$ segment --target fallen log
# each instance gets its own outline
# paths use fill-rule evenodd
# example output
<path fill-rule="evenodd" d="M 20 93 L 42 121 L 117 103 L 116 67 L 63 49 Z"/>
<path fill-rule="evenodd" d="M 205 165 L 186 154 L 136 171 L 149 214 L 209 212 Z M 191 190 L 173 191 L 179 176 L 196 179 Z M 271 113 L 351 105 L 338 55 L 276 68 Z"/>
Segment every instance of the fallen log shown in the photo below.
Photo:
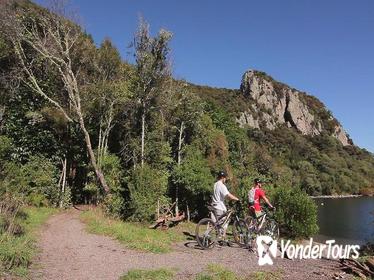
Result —
<path fill-rule="evenodd" d="M 366 262 L 367 266 L 373 271 L 374 271 L 374 256 L 372 257 L 370 257 Z"/>
<path fill-rule="evenodd" d="M 369 262 L 361 263 L 359 261 L 352 259 L 341 259 L 340 262 L 342 266 L 342 270 L 348 271 L 349 272 L 355 274 L 363 279 L 367 279 L 367 277 L 373 278 L 374 274 L 374 270 L 372 270 L 369 266 L 373 260 L 369 259 Z M 366 264 L 369 263 L 369 265 Z"/>
<path fill-rule="evenodd" d="M 185 213 L 183 213 L 177 216 L 173 216 L 172 214 L 166 215 L 157 219 L 154 224 L 150 225 L 149 228 L 153 228 L 154 229 L 160 227 L 166 229 L 184 220 L 185 218 Z"/>

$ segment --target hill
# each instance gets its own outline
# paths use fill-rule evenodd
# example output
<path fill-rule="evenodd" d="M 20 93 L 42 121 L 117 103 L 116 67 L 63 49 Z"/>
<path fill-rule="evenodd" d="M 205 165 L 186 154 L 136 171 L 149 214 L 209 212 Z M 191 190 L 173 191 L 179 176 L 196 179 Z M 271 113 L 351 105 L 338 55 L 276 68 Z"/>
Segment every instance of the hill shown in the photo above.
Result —
<path fill-rule="evenodd" d="M 189 84 L 190 90 L 197 93 L 210 106 L 215 124 L 229 134 L 231 130 L 227 126 L 239 127 L 246 132 L 248 139 L 257 147 L 253 153 L 260 155 L 258 161 L 268 164 L 267 173 L 272 181 L 285 175 L 293 185 L 299 185 L 311 195 L 324 194 L 357 193 L 364 189 L 373 188 L 373 178 L 374 158 L 371 153 L 355 145 L 339 122 L 322 102 L 312 95 L 302 92 L 274 79 L 263 71 L 249 70 L 243 74 L 242 81 L 239 89 L 234 90 L 195 85 Z M 222 115 L 217 117 L 217 111 Z M 255 153 L 258 148 L 261 153 Z"/>

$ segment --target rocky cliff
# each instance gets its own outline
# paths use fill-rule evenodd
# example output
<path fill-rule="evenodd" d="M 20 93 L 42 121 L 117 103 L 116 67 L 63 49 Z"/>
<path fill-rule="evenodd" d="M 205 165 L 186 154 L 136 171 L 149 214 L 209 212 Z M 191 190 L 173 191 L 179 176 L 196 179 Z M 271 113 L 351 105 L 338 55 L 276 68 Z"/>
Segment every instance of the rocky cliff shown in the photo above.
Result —
<path fill-rule="evenodd" d="M 246 110 L 242 112 L 241 111 L 237 121 L 241 127 L 248 126 L 256 128 L 266 128 L 272 130 L 279 126 L 286 125 L 287 127 L 296 129 L 304 135 L 314 136 L 325 132 L 333 136 L 341 142 L 345 146 L 353 144 L 351 140 L 341 125 L 318 99 L 305 93 L 301 92 L 275 80 L 263 72 L 253 70 L 249 70 L 243 75 L 240 89 L 247 101 L 248 106 Z"/>

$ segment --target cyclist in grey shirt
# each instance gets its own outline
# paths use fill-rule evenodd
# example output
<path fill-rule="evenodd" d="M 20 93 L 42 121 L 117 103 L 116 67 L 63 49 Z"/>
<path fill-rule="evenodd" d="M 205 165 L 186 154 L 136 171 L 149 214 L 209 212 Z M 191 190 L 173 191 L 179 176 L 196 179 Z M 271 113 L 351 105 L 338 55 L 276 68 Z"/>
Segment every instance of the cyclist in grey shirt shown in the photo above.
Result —
<path fill-rule="evenodd" d="M 226 197 L 230 199 L 235 201 L 239 201 L 239 199 L 235 196 L 230 193 L 227 188 L 225 184 L 227 178 L 227 174 L 223 171 L 218 172 L 218 179 L 216 183 L 214 185 L 214 190 L 212 200 L 212 206 L 214 210 L 215 214 L 215 215 L 212 213 L 211 219 L 216 222 L 216 220 L 215 216 L 220 217 L 222 215 L 227 211 L 227 209 L 224 203 L 224 201 Z"/>

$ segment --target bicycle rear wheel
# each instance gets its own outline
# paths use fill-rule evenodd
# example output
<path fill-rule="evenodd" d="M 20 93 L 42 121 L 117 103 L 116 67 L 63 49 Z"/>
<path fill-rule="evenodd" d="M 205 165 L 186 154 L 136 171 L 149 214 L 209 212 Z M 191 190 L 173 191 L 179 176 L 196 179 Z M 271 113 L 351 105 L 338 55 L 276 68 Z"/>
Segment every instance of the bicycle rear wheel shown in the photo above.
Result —
<path fill-rule="evenodd" d="M 196 227 L 195 234 L 196 240 L 199 245 L 202 249 L 206 249 L 213 248 L 215 245 L 217 241 L 218 235 L 217 228 L 215 223 L 212 219 L 208 218 L 203 218 L 205 219 L 200 220 Z"/>
<path fill-rule="evenodd" d="M 243 219 L 238 219 L 240 220 L 235 220 L 233 226 L 233 236 L 235 241 L 239 246 L 243 247 L 247 247 L 249 243 L 250 235 L 246 221 Z"/>
<path fill-rule="evenodd" d="M 252 248 L 254 251 L 254 249 L 256 246 L 256 238 L 258 234 L 257 229 L 257 221 L 254 217 L 250 216 L 248 216 L 245 220 L 246 223 L 248 227 L 248 247 Z"/>

